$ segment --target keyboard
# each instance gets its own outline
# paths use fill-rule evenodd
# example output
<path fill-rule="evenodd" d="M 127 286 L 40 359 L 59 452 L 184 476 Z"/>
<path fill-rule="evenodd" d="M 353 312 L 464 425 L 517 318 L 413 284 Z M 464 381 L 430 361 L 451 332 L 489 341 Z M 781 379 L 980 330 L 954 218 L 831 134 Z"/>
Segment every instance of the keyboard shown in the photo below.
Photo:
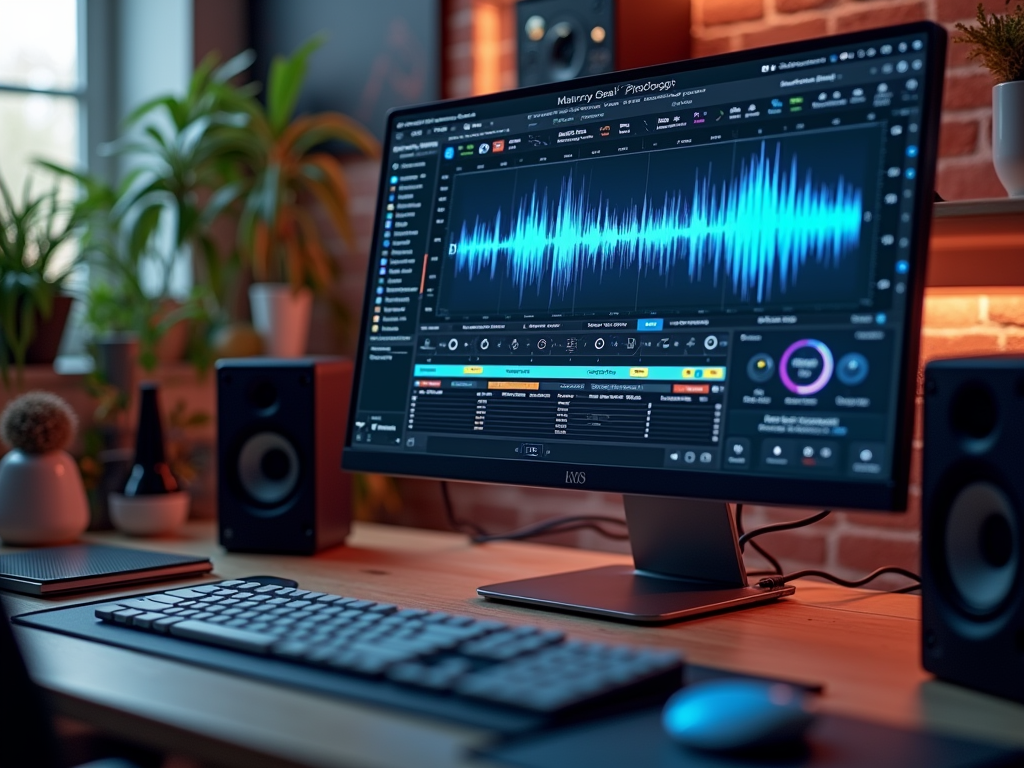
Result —
<path fill-rule="evenodd" d="M 428 610 L 403 608 L 391 604 L 280 585 L 281 580 L 262 576 L 165 591 L 88 608 L 106 626 L 161 636 L 185 644 L 201 644 L 318 670 L 322 674 L 371 680 L 480 705 L 488 705 L 553 718 L 612 707 L 616 710 L 662 700 L 681 686 L 684 661 L 677 652 L 570 640 L 562 632 Z"/>

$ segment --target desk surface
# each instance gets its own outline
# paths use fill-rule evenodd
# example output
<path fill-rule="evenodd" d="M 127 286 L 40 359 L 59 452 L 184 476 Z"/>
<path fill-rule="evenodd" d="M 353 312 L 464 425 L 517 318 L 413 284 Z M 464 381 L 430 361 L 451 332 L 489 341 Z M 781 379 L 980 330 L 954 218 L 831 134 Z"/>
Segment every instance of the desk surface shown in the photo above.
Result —
<path fill-rule="evenodd" d="M 210 555 L 223 579 L 268 573 L 293 578 L 306 588 L 564 630 L 577 637 L 599 641 L 669 647 L 682 650 L 693 663 L 826 685 L 821 708 L 894 725 L 915 726 L 1024 746 L 1024 707 L 929 679 L 919 665 L 919 597 L 845 589 L 808 581 L 798 583 L 797 594 L 776 604 L 659 627 L 635 626 L 487 602 L 475 597 L 477 585 L 625 561 L 627 557 L 534 544 L 502 542 L 473 547 L 460 535 L 359 523 L 347 544 L 313 558 L 226 554 L 213 542 L 213 524 L 193 523 L 174 539 L 130 540 L 115 534 L 89 534 L 89 541 Z M 18 628 L 34 677 L 54 693 L 57 707 L 66 714 L 129 737 L 220 764 L 243 766 L 468 766 L 464 748 L 485 743 L 488 735 L 468 728 L 287 689 L 46 632 Z M 11 613 L 97 600 L 96 596 L 46 600 L 6 595 Z"/>

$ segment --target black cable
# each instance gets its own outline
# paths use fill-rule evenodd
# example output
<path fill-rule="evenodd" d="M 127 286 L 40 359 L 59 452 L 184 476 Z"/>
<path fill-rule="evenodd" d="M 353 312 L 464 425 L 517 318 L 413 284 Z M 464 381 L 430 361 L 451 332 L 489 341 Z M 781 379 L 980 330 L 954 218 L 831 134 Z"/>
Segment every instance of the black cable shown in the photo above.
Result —
<path fill-rule="evenodd" d="M 769 573 L 780 575 L 784 573 L 783 569 L 779 561 L 758 543 L 755 541 L 749 541 L 751 547 L 763 557 L 773 569 Z"/>
<path fill-rule="evenodd" d="M 501 534 L 490 533 L 474 522 L 459 520 L 455 514 L 447 481 L 441 480 L 441 487 L 447 521 L 452 530 L 469 535 L 473 543 L 481 543 L 500 540 L 518 540 L 545 534 L 562 533 L 585 529 L 591 529 L 609 538 L 617 540 L 628 540 L 628 534 L 609 531 L 601 526 L 605 523 L 625 525 L 625 520 L 607 516 L 570 516 L 555 518 Z"/>
<path fill-rule="evenodd" d="M 913 580 L 915 584 L 912 588 L 918 588 L 922 580 L 919 575 L 899 566 L 885 566 L 877 569 L 861 579 L 847 580 L 824 571 L 813 569 L 804 570 L 778 577 L 769 577 L 759 580 L 758 586 L 768 588 L 774 588 L 800 578 L 814 576 L 822 578 L 844 587 L 851 588 L 861 587 L 883 575 L 891 573 Z"/>
<path fill-rule="evenodd" d="M 456 518 L 450 496 L 448 481 L 441 480 L 441 488 L 447 521 L 450 527 L 457 532 L 480 536 L 487 535 L 486 531 L 474 522 L 470 521 L 462 521 Z"/>
<path fill-rule="evenodd" d="M 505 540 L 520 540 L 547 534 L 555 534 L 587 529 L 594 530 L 606 537 L 616 540 L 628 541 L 628 533 L 624 532 L 620 533 L 604 529 L 601 523 L 620 523 L 624 522 L 615 518 L 603 516 L 569 516 L 550 520 L 535 524 L 503 534 L 478 535 L 472 538 L 473 543 L 482 543 Z"/>
<path fill-rule="evenodd" d="M 772 556 L 769 552 L 756 542 L 751 541 L 751 547 L 757 552 L 771 565 L 773 570 L 769 571 L 748 572 L 748 575 L 783 575 L 783 570 L 777 559 Z M 738 536 L 741 540 L 745 533 L 742 518 L 743 504 L 738 502 L 735 506 L 735 524 Z M 744 547 L 741 543 L 741 553 Z"/>
<path fill-rule="evenodd" d="M 746 543 L 757 537 L 770 533 L 790 530 L 810 525 L 819 521 L 831 514 L 831 510 L 823 510 L 823 511 L 803 519 L 764 526 L 748 533 L 743 534 L 739 539 L 739 545 L 742 553 Z"/>

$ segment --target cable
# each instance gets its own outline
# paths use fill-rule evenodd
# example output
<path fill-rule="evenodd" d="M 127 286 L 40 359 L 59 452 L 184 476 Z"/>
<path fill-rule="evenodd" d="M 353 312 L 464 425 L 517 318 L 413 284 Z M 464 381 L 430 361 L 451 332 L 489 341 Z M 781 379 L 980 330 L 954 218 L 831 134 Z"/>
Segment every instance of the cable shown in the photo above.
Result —
<path fill-rule="evenodd" d="M 742 552 L 746 543 L 756 537 L 775 532 L 790 530 L 810 525 L 819 521 L 831 514 L 831 510 L 823 510 L 823 511 L 809 517 L 794 521 L 790 521 L 766 526 L 744 534 L 739 539 L 739 545 Z"/>
<path fill-rule="evenodd" d="M 885 566 L 877 569 L 861 579 L 847 580 L 824 571 L 812 569 L 799 571 L 779 577 L 769 577 L 761 579 L 758 583 L 758 587 L 769 588 L 775 588 L 797 579 L 810 576 L 816 576 L 848 588 L 857 588 L 865 585 L 883 575 L 891 573 L 903 576 L 915 582 L 914 588 L 918 587 L 922 581 L 920 576 L 908 570 L 898 566 Z"/>
<path fill-rule="evenodd" d="M 567 516 L 541 522 L 503 534 L 487 534 L 474 536 L 472 540 L 475 544 L 501 540 L 520 540 L 546 534 L 561 533 L 585 529 L 592 529 L 605 536 L 617 540 L 628 540 L 628 533 L 618 533 L 604 529 L 601 524 L 606 523 L 625 524 L 621 519 L 605 516 Z"/>
<path fill-rule="evenodd" d="M 751 547 L 763 557 L 772 567 L 771 571 L 748 572 L 748 576 L 759 575 L 783 575 L 783 570 L 779 562 L 766 550 L 762 547 L 757 542 L 751 541 Z M 742 502 L 735 505 L 735 524 L 738 537 L 742 538 L 745 534 L 742 517 L 743 507 Z M 743 544 L 739 547 L 743 552 Z"/>
<path fill-rule="evenodd" d="M 473 521 L 462 521 L 456 518 L 450 496 L 449 486 L 447 480 L 441 480 L 441 488 L 447 521 L 450 527 L 455 531 L 469 535 L 484 536 L 488 533 Z"/>
<path fill-rule="evenodd" d="M 447 522 L 453 530 L 469 535 L 472 543 L 482 543 L 501 540 L 519 540 L 541 535 L 570 532 L 578 530 L 591 529 L 606 537 L 617 540 L 628 540 L 628 534 L 606 530 L 601 525 L 607 523 L 625 525 L 625 520 L 607 516 L 568 516 L 556 518 L 534 524 L 502 534 L 494 534 L 490 533 L 474 522 L 461 520 L 456 517 L 450 495 L 449 482 L 441 480 L 441 487 Z"/>

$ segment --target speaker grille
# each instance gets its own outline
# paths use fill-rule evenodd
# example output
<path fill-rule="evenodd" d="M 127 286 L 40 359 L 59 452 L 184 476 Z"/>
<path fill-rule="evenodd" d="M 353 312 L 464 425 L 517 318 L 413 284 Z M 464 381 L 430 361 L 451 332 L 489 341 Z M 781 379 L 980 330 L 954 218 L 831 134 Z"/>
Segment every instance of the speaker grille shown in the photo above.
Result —
<path fill-rule="evenodd" d="M 949 510 L 944 536 L 945 556 L 949 576 L 957 595 L 969 612 L 978 616 L 988 616 L 997 611 L 1012 593 L 1020 564 L 1017 525 L 1012 504 L 1003 491 L 991 482 L 977 481 L 963 488 L 956 496 Z"/>
<path fill-rule="evenodd" d="M 264 431 L 251 436 L 243 444 L 238 453 L 237 472 L 239 487 L 255 503 L 268 508 L 280 507 L 297 489 L 300 477 L 300 460 L 297 452 L 291 441 L 278 432 Z"/>

